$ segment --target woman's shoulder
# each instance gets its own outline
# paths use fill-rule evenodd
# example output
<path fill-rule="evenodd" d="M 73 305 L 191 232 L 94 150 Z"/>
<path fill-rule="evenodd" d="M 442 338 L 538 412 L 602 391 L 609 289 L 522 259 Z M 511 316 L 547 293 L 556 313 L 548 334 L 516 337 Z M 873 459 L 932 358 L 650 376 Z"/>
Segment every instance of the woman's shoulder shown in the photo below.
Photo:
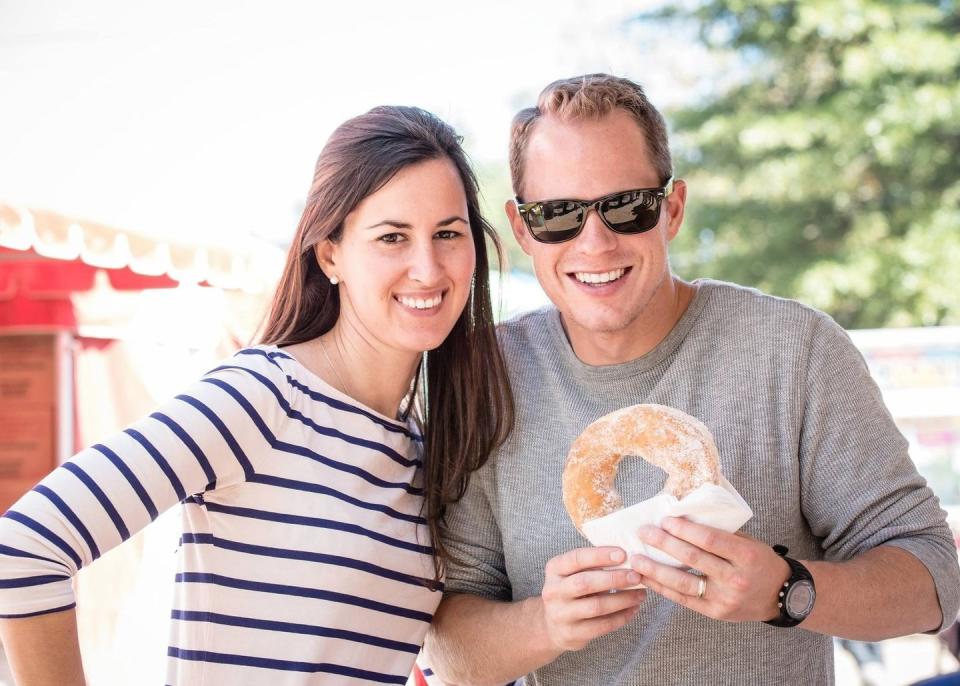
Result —
<path fill-rule="evenodd" d="M 275 345 L 260 344 L 243 347 L 239 349 L 223 361 L 222 366 L 233 366 L 246 369 L 268 371 L 282 371 L 284 360 L 290 359 L 289 355 Z"/>
<path fill-rule="evenodd" d="M 222 360 L 204 375 L 204 381 L 222 386 L 228 385 L 244 396 L 252 400 L 260 396 L 275 398 L 283 403 L 288 394 L 288 389 L 291 379 L 286 363 L 289 356 L 274 345 L 254 345 L 239 349 L 230 356 Z"/>
<path fill-rule="evenodd" d="M 308 424 L 322 426 L 326 432 L 335 427 L 337 431 L 347 431 L 370 440 L 392 443 L 397 439 L 422 442 L 421 431 L 414 420 L 404 421 L 383 416 L 332 386 L 306 366 L 298 355 L 296 347 L 286 348 L 262 344 L 239 349 L 225 366 L 238 367 L 274 396 L 288 413 L 292 412 Z"/>

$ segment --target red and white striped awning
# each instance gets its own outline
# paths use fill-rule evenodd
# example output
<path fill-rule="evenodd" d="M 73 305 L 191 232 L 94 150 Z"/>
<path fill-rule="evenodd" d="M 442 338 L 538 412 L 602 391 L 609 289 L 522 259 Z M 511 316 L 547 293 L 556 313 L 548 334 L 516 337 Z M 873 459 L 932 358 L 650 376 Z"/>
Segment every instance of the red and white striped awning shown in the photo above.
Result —
<path fill-rule="evenodd" d="M 98 269 L 107 270 L 112 287 L 122 290 L 174 287 L 181 283 L 195 283 L 230 290 L 242 290 L 253 293 L 268 291 L 274 287 L 282 266 L 283 254 L 280 248 L 264 243 L 242 248 L 154 237 L 90 221 L 74 219 L 52 211 L 21 208 L 0 202 L 0 266 L 28 262 L 44 265 L 31 280 L 31 285 L 42 290 L 52 287 L 56 289 L 85 290 L 92 287 L 94 272 Z"/>
<path fill-rule="evenodd" d="M 110 288 L 117 291 L 139 291 L 174 288 L 192 283 L 263 298 L 273 290 L 282 268 L 284 251 L 267 243 L 238 242 L 231 247 L 150 236 L 90 221 L 75 219 L 49 210 L 27 209 L 0 202 L 0 328 L 31 326 L 76 328 L 77 322 L 71 297 L 103 286 L 106 275 Z"/>

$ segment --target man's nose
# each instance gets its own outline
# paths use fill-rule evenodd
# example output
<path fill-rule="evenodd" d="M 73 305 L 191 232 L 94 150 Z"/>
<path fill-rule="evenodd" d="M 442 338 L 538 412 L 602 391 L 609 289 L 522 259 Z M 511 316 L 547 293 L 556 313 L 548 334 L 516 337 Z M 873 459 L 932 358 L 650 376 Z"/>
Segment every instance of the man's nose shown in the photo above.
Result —
<path fill-rule="evenodd" d="M 575 240 L 577 249 L 586 254 L 601 254 L 615 248 L 617 241 L 617 236 L 604 224 L 595 208 L 591 207 L 587 211 L 583 228 Z"/>

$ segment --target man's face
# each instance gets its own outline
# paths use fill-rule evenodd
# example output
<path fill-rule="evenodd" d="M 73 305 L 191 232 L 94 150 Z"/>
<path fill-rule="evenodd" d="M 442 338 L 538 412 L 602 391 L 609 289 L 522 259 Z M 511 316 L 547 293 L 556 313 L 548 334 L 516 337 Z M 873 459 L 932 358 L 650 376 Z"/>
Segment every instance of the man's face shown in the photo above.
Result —
<path fill-rule="evenodd" d="M 673 297 L 668 285 L 671 278 L 666 245 L 676 234 L 682 220 L 685 189 L 682 182 L 661 206 L 659 223 L 650 231 L 634 235 L 616 234 L 603 224 L 596 212 L 590 211 L 579 236 L 562 244 L 546 244 L 534 241 L 511 201 L 506 206 L 517 241 L 531 258 L 541 286 L 559 310 L 575 349 L 579 349 L 578 342 L 601 337 L 610 340 L 644 334 L 645 329 L 658 328 L 665 308 L 664 299 Z M 642 130 L 626 111 L 615 110 L 601 119 L 564 122 L 548 115 L 535 124 L 525 155 L 523 202 L 556 199 L 590 200 L 622 190 L 659 187 L 663 183 L 651 162 Z"/>

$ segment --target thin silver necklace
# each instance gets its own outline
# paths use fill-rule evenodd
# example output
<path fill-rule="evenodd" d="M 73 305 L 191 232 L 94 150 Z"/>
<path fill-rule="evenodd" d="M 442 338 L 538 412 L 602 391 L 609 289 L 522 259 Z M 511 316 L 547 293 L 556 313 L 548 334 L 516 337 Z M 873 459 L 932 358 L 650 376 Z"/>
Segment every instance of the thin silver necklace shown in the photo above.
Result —
<path fill-rule="evenodd" d="M 340 384 L 345 394 L 351 397 L 353 397 L 346 383 L 336 367 L 334 366 L 325 346 L 324 341 L 320 339 L 320 344 L 321 350 L 329 367 L 331 368 Z"/>

